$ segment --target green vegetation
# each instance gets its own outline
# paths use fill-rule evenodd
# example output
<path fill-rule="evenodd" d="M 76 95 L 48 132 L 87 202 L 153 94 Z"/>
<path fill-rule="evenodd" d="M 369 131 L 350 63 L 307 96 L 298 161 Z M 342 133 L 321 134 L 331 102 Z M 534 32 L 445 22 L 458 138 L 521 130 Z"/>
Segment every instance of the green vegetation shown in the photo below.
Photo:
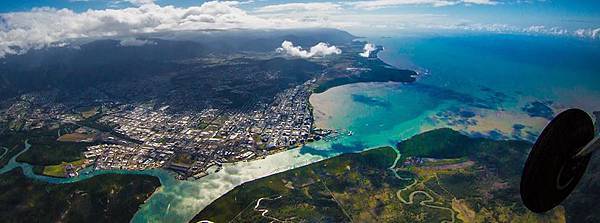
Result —
<path fill-rule="evenodd" d="M 33 173 L 37 175 L 44 175 L 44 168 L 46 167 L 42 166 L 33 166 L 32 169 Z"/>
<path fill-rule="evenodd" d="M 85 119 L 92 117 L 97 114 L 98 110 L 98 108 L 94 106 L 90 106 L 92 107 L 84 107 L 79 109 L 82 117 Z"/>
<path fill-rule="evenodd" d="M 172 160 L 173 163 L 189 165 L 193 164 L 194 162 L 192 155 L 187 153 L 179 153 L 175 155 L 175 156 Z"/>
<path fill-rule="evenodd" d="M 469 157 L 469 158 L 480 162 L 491 168 L 494 168 L 501 177 L 518 180 L 528 152 L 531 147 L 530 143 L 523 141 L 497 141 L 481 138 L 471 138 L 451 129 L 444 128 L 423 133 L 413 137 L 405 141 L 398 143 L 397 147 L 404 157 L 413 156 L 444 159 Z"/>
<path fill-rule="evenodd" d="M 205 120 L 200 120 L 198 123 L 194 124 L 193 124 L 195 128 L 200 129 L 205 129 L 211 124 L 208 122 L 203 121 Z"/>
<path fill-rule="evenodd" d="M 458 214 L 465 216 L 467 212 L 473 212 L 476 218 L 470 220 L 477 222 L 496 222 L 511 221 L 520 221 L 527 218 L 527 222 L 549 222 L 564 218 L 564 214 L 559 214 L 562 210 L 558 208 L 544 215 L 536 215 L 526 210 L 521 203 L 518 189 L 520 180 L 521 171 L 531 144 L 524 141 L 497 141 L 481 138 L 470 138 L 450 129 L 439 129 L 415 136 L 398 144 L 399 151 L 408 156 L 459 159 L 466 157 L 471 160 L 475 161 L 476 165 L 470 168 L 450 174 L 442 174 L 429 171 L 423 171 L 417 167 L 410 171 L 418 172 L 420 176 L 432 174 L 436 174 L 435 178 L 446 191 L 446 202 L 451 203 Z M 422 182 L 426 183 L 428 178 L 421 178 Z M 460 205 L 456 206 L 458 200 Z"/>
<path fill-rule="evenodd" d="M 35 165 L 40 165 L 44 166 L 51 165 L 57 165 L 63 162 L 69 162 L 79 160 L 83 158 L 82 152 L 85 151 L 86 147 L 93 144 L 89 143 L 65 142 L 57 141 L 57 137 L 56 130 L 49 130 L 47 131 L 42 131 L 37 134 L 28 134 L 29 143 L 31 144 L 31 148 L 26 152 L 17 157 L 17 162 L 23 162 Z"/>
<path fill-rule="evenodd" d="M 398 143 L 397 147 L 404 157 L 415 156 L 444 159 L 445 158 L 456 158 L 468 155 L 474 149 L 474 146 L 468 144 L 464 144 L 464 142 L 472 142 L 468 137 L 448 128 L 444 128 L 434 131 L 430 131 L 413 137 L 405 141 Z"/>
<path fill-rule="evenodd" d="M 365 151 L 359 154 L 363 157 L 361 157 L 364 161 L 364 163 L 368 164 L 371 166 L 379 168 L 387 168 L 391 166 L 396 158 L 396 152 L 394 152 L 392 148 L 388 147 L 383 147 L 381 148 L 373 149 Z"/>
<path fill-rule="evenodd" d="M 11 132 L 6 134 L 0 135 L 0 146 L 7 148 L 6 155 L 2 149 L 2 154 L 5 154 L 0 158 L 0 168 L 7 164 L 11 158 L 17 154 L 25 148 L 25 144 L 24 143 L 26 139 L 26 134 L 25 134 L 21 132 Z"/>
<path fill-rule="evenodd" d="M 56 165 L 45 166 L 43 169 L 42 174 L 47 176 L 58 177 L 65 177 L 67 172 L 65 170 L 66 166 L 71 165 L 75 167 L 76 166 L 80 166 L 84 165 L 85 161 L 85 160 L 81 159 L 83 160 L 78 160 L 70 162 L 64 162 L 60 164 Z"/>
<path fill-rule="evenodd" d="M 30 164 L 39 166 L 56 165 L 60 164 L 63 162 L 69 162 L 82 159 L 82 151 L 91 144 L 89 143 L 63 142 L 57 141 L 59 129 L 36 129 L 27 132 L 19 131 L 10 131 L 0 136 L 0 146 L 8 148 L 8 153 L 0 159 L 0 166 L 4 166 L 11 158 L 24 149 L 24 142 L 27 140 L 32 145 L 30 149 L 16 158 L 17 162 L 25 162 Z M 61 126 L 61 129 L 72 129 L 71 126 L 65 125 L 67 126 Z"/>
<path fill-rule="evenodd" d="M 396 156 L 392 148 L 386 147 L 367 151 L 359 154 L 346 154 L 303 167 L 260 179 L 237 187 L 210 205 L 197 215 L 193 221 L 206 220 L 217 222 L 259 222 L 267 220 L 254 208 L 258 199 L 282 197 L 281 199 L 263 200 L 259 208 L 269 209 L 268 216 L 274 216 L 280 219 L 294 218 L 294 221 L 319 222 L 346 222 L 350 221 L 345 212 L 353 213 L 361 210 L 345 205 L 343 201 L 364 199 L 360 202 L 381 199 L 393 196 L 394 191 L 386 188 L 390 186 L 398 189 L 403 182 L 392 182 L 393 177 L 391 171 L 385 171 L 393 162 Z M 377 202 L 366 205 L 374 205 L 379 207 Z M 374 190 L 364 190 L 368 187 Z M 351 190 L 354 194 L 347 193 Z"/>
<path fill-rule="evenodd" d="M 20 130 L 23 125 L 24 124 L 22 120 L 18 119 L 19 120 L 14 120 L 9 123 L 9 127 L 7 128 L 14 130 Z"/>
<path fill-rule="evenodd" d="M 496 141 L 488 139 L 471 138 L 449 129 L 438 129 L 418 135 L 399 144 L 400 150 L 412 156 L 439 158 L 418 166 L 396 166 L 394 171 L 389 169 L 397 155 L 390 147 L 370 150 L 355 154 L 346 154 L 296 169 L 291 170 L 243 184 L 215 201 L 199 213 L 192 221 L 207 220 L 218 222 L 267 222 L 276 220 L 291 220 L 301 222 L 432 222 L 451 221 L 454 217 L 454 222 L 564 222 L 565 216 L 571 216 L 574 212 L 567 201 L 567 208 L 559 207 L 545 214 L 535 214 L 529 211 L 521 204 L 518 189 L 521 169 L 531 144 L 523 141 Z M 575 212 L 587 214 L 573 219 L 593 219 L 589 210 Z M 259 211 L 254 208 L 259 198 L 267 198 L 260 201 Z M 266 217 L 262 216 L 264 208 L 268 210 Z M 593 199 L 587 199 L 585 203 L 593 203 Z M 403 179 L 394 176 L 394 172 L 398 173 Z M 585 204 L 576 204 L 572 206 L 580 207 Z"/>
<path fill-rule="evenodd" d="M 344 73 L 344 75 L 333 75 L 334 77 L 321 82 L 318 87 L 313 91 L 316 93 L 320 93 L 324 92 L 328 89 L 338 86 L 355 83 L 366 82 L 412 82 L 416 79 L 412 75 L 416 75 L 416 72 L 409 70 L 403 70 L 392 68 L 379 59 L 367 59 L 356 56 L 357 57 L 352 59 L 358 61 L 358 67 L 366 67 L 368 70 L 355 75 L 348 75 L 348 70 L 338 71 L 333 71 Z"/>
<path fill-rule="evenodd" d="M 99 113 L 95 115 L 82 121 L 78 122 L 79 125 L 99 130 L 99 131 L 108 132 L 117 137 L 122 139 L 136 143 L 141 144 L 142 142 L 138 140 L 130 138 L 129 136 L 114 131 L 115 126 L 108 126 L 97 122 L 97 120 L 101 118 L 104 114 Z"/>
<path fill-rule="evenodd" d="M 0 216 L 2 216 L 2 222 L 128 222 L 141 205 L 160 185 L 159 180 L 154 177 L 139 175 L 100 175 L 84 181 L 66 184 L 51 184 L 33 180 L 23 176 L 19 168 L 0 176 Z"/>
<path fill-rule="evenodd" d="M 85 140 L 92 140 L 95 136 L 94 134 L 90 134 L 72 133 L 62 134 L 57 140 L 59 141 L 66 142 L 79 142 Z"/>
<path fill-rule="evenodd" d="M 5 165 L 13 157 L 25 148 L 24 144 L 26 140 L 33 146 L 26 152 L 17 157 L 17 161 L 29 163 L 33 165 L 50 165 L 59 164 L 63 161 L 72 161 L 81 159 L 81 151 L 85 148 L 85 144 L 79 143 L 69 143 L 56 141 L 58 137 L 58 129 L 36 129 L 28 131 L 8 131 L 1 135 L 0 136 L 0 146 L 8 148 L 8 153 L 0 158 L 0 167 Z M 72 125 L 61 126 L 61 129 L 72 129 Z"/>

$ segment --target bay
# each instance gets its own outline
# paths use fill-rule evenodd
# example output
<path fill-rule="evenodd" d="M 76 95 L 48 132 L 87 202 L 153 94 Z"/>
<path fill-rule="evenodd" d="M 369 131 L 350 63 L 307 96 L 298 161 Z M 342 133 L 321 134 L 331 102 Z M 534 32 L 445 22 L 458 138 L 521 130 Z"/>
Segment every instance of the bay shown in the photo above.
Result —
<path fill-rule="evenodd" d="M 394 145 L 399 141 L 434 128 L 449 127 L 477 137 L 534 140 L 553 114 L 570 107 L 578 107 L 590 112 L 600 110 L 600 64 L 593 61 L 600 57 L 600 42 L 579 39 L 533 36 L 494 35 L 428 36 L 408 36 L 388 38 L 370 37 L 368 41 L 384 46 L 385 50 L 379 54 L 380 58 L 395 67 L 418 70 L 421 74 L 415 83 L 359 83 L 336 87 L 310 97 L 314 110 L 316 127 L 338 130 L 339 134 L 304 146 L 275 154 L 259 160 L 227 164 L 219 171 L 195 181 L 178 181 L 166 170 L 130 171 L 89 171 L 75 178 L 53 178 L 35 175 L 29 166 L 11 161 L 8 168 L 21 167 L 28 177 L 55 183 L 68 183 L 107 173 L 144 174 L 155 176 L 161 180 L 162 185 L 146 202 L 135 215 L 131 222 L 187 222 L 197 213 L 213 201 L 242 183 L 312 163 L 344 153 L 357 152 L 381 146 Z"/>

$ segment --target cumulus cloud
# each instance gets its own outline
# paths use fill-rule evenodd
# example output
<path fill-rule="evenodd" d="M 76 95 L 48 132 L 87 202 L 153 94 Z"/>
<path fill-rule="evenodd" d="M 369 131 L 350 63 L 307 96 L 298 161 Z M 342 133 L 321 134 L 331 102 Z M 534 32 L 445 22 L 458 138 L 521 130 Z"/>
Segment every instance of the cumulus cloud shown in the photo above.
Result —
<path fill-rule="evenodd" d="M 363 48 L 364 51 L 361 53 L 358 54 L 363 57 L 367 57 L 368 58 L 370 56 L 371 52 L 375 51 L 376 49 L 375 45 L 371 43 L 367 43 Z"/>
<path fill-rule="evenodd" d="M 328 11 L 328 12 L 340 10 L 342 9 L 342 6 L 338 4 L 329 2 L 316 2 L 312 3 L 291 3 L 281 4 L 269 5 L 258 8 L 255 12 L 264 13 L 269 13 L 289 11 Z"/>
<path fill-rule="evenodd" d="M 438 7 L 448 6 L 461 4 L 474 5 L 474 4 L 481 5 L 495 5 L 499 3 L 493 0 L 374 0 L 372 1 L 361 1 L 349 2 L 348 4 L 353 6 L 358 9 L 373 10 L 382 8 L 393 7 L 404 5 L 428 5 Z"/>
<path fill-rule="evenodd" d="M 600 28 L 583 28 L 574 30 L 570 30 L 558 27 L 548 27 L 541 25 L 535 25 L 525 28 L 521 29 L 517 28 L 512 28 L 512 30 L 516 30 L 515 32 L 531 33 L 540 34 L 550 35 L 563 36 L 573 36 L 583 38 L 600 39 Z"/>
<path fill-rule="evenodd" d="M 316 22 L 302 21 L 286 18 L 262 18 L 255 15 L 251 15 L 237 6 L 241 3 L 231 1 L 227 2 L 211 1 L 198 6 L 183 8 L 171 6 L 160 6 L 147 1 L 136 1 L 140 3 L 146 2 L 150 3 L 135 7 L 120 9 L 88 10 L 80 13 L 67 9 L 37 8 L 27 12 L 17 12 L 0 14 L 0 58 L 8 54 L 16 54 L 23 53 L 30 49 L 37 49 L 73 39 L 82 38 L 95 38 L 115 36 L 132 36 L 136 34 L 168 31 L 191 30 L 246 28 L 250 29 L 269 28 L 285 28 L 318 27 L 322 25 Z"/>
<path fill-rule="evenodd" d="M 451 30 L 473 31 L 478 32 L 503 33 L 523 34 L 540 35 L 563 36 L 568 36 L 595 39 L 600 39 L 600 28 L 595 28 L 570 29 L 562 28 L 557 26 L 549 27 L 542 25 L 534 25 L 526 27 L 515 26 L 515 25 L 491 23 L 492 24 L 480 23 L 459 23 L 457 24 L 437 24 L 417 25 L 418 28 L 426 29 Z"/>
<path fill-rule="evenodd" d="M 154 0 L 125 0 L 123 1 L 128 2 L 134 5 L 140 6 L 143 5 L 150 4 L 154 4 Z"/>
<path fill-rule="evenodd" d="M 316 57 L 321 57 L 334 54 L 341 54 L 341 50 L 335 46 L 325 43 L 321 42 L 311 47 L 309 51 L 303 50 L 301 46 L 294 46 L 292 42 L 288 41 L 282 42 L 281 47 L 276 49 L 277 52 L 282 53 L 295 57 L 307 58 Z"/>
<path fill-rule="evenodd" d="M 587 29 L 578 29 L 574 31 L 575 36 L 583 38 L 588 37 L 592 38 L 593 39 L 600 39 L 600 28 L 593 29 L 589 28 Z"/>
<path fill-rule="evenodd" d="M 453 18 L 437 14 L 406 14 L 400 15 L 382 14 L 378 15 L 372 14 L 366 16 L 360 13 L 328 13 L 334 10 L 343 12 L 351 7 L 369 10 L 399 5 L 414 4 L 437 6 L 456 4 L 479 4 L 487 5 L 500 4 L 494 0 L 390 0 L 356 1 L 345 3 L 328 2 L 279 4 L 262 7 L 250 12 L 243 10 L 240 6 L 252 1 L 209 1 L 197 6 L 186 7 L 162 6 L 156 4 L 151 0 L 127 0 L 137 6 L 118 9 L 91 10 L 76 12 L 68 9 L 38 8 L 25 12 L 0 13 L 0 58 L 10 54 L 18 54 L 26 52 L 30 49 L 37 49 L 49 46 L 66 46 L 74 40 L 85 39 L 95 39 L 111 37 L 120 39 L 146 33 L 188 30 L 233 29 L 237 28 L 250 29 L 265 29 L 325 27 L 360 30 L 382 28 L 391 29 L 446 29 L 500 32 L 518 32 L 557 35 L 568 35 L 600 39 L 600 30 L 596 27 L 583 28 L 579 30 L 568 30 L 556 27 L 534 26 L 524 28 L 500 24 L 472 24 L 452 23 Z M 124 4 L 126 0 L 115 0 Z"/>

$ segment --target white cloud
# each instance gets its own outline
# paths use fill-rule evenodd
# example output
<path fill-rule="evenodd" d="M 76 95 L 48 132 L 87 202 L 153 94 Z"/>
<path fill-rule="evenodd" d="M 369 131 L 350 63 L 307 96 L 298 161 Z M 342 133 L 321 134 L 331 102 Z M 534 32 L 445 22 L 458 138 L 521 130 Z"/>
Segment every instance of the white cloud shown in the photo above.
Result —
<path fill-rule="evenodd" d="M 281 4 L 269 5 L 258 8 L 255 12 L 264 13 L 282 12 L 287 11 L 328 11 L 328 12 L 340 10 L 342 9 L 341 5 L 335 3 L 327 2 L 316 2 L 312 3 L 291 3 Z"/>
<path fill-rule="evenodd" d="M 589 28 L 587 29 L 578 29 L 574 31 L 574 35 L 578 37 L 584 38 L 588 37 L 594 39 L 599 38 L 600 40 L 600 28 L 593 29 Z"/>
<path fill-rule="evenodd" d="M 84 38 L 95 39 L 109 37 L 120 39 L 146 33 L 187 30 L 228 29 L 242 28 L 247 29 L 273 29 L 319 27 L 340 28 L 351 31 L 361 31 L 379 29 L 390 32 L 401 29 L 405 30 L 416 29 L 437 29 L 498 32 L 516 32 L 579 36 L 600 39 L 600 31 L 597 26 L 578 30 L 568 30 L 556 27 L 533 26 L 525 28 L 502 24 L 478 24 L 438 14 L 367 14 L 348 9 L 348 5 L 359 8 L 373 9 L 401 4 L 424 4 L 436 6 L 452 4 L 496 4 L 495 0 L 389 0 L 359 1 L 348 3 L 321 2 L 317 3 L 294 3 L 265 6 L 249 13 L 238 6 L 250 1 L 210 1 L 197 6 L 188 7 L 160 6 L 148 0 L 135 0 L 139 6 L 119 9 L 89 10 L 82 12 L 75 12 L 69 9 L 37 8 L 27 12 L 0 13 L 0 59 L 6 55 L 23 53 L 30 49 L 37 49 L 49 46 L 63 45 L 77 39 Z M 334 10 L 339 13 L 330 13 Z"/>
<path fill-rule="evenodd" d="M 597 28 L 592 31 L 592 35 L 591 37 L 595 39 L 596 38 L 600 38 L 600 28 Z"/>
<path fill-rule="evenodd" d="M 358 54 L 360 55 L 360 56 L 368 58 L 370 56 L 371 52 L 375 51 L 376 49 L 375 45 L 371 43 L 367 43 L 363 48 L 364 52 Z"/>
<path fill-rule="evenodd" d="M 573 30 L 562 28 L 557 26 L 549 27 L 542 25 L 534 25 L 523 28 L 522 27 L 506 24 L 502 24 L 468 23 L 460 23 L 458 24 L 431 24 L 419 27 L 426 29 L 450 30 L 483 32 L 500 33 L 525 34 L 538 35 L 566 36 L 595 39 L 600 38 L 600 28 L 592 29 L 594 28 L 585 28 Z"/>
<path fill-rule="evenodd" d="M 128 5 L 139 6 L 151 4 L 151 5 L 155 4 L 155 0 L 109 0 L 108 5 L 111 8 L 117 8 Z M 68 0 L 72 2 L 75 1 L 90 1 L 88 0 Z"/>
<path fill-rule="evenodd" d="M 482 5 L 495 5 L 499 3 L 493 0 L 492 0 L 375 0 L 371 1 L 360 1 L 350 2 L 346 4 L 351 5 L 355 8 L 367 10 L 373 10 L 382 8 L 402 6 L 403 5 L 428 5 L 436 7 L 451 6 L 451 5 L 466 4 L 471 5 L 475 4 Z"/>
<path fill-rule="evenodd" d="M 227 2 L 211 1 L 198 6 L 183 8 L 171 6 L 161 6 L 154 4 L 145 4 L 138 7 L 119 9 L 89 10 L 79 13 L 67 9 L 37 8 L 27 12 L 17 12 L 0 14 L 0 58 L 8 54 L 16 54 L 23 53 L 30 49 L 36 49 L 77 38 L 95 38 L 115 36 L 132 36 L 136 34 L 169 31 L 188 30 L 245 28 L 249 29 L 274 28 L 318 27 L 323 26 L 317 22 L 296 20 L 291 18 L 264 18 L 249 14 L 236 6 L 241 3 L 232 1 Z"/>
<path fill-rule="evenodd" d="M 334 54 L 341 54 L 341 50 L 335 46 L 330 46 L 329 44 L 321 42 L 311 47 L 309 51 L 303 50 L 301 46 L 294 46 L 292 42 L 288 41 L 283 41 L 280 48 L 277 48 L 276 51 L 280 53 L 284 53 L 291 56 L 296 57 L 306 58 L 317 57 L 321 57 Z"/>
<path fill-rule="evenodd" d="M 125 0 L 123 1 L 128 2 L 134 5 L 139 6 L 149 4 L 154 4 L 154 0 Z"/>
<path fill-rule="evenodd" d="M 463 0 L 460 2 L 467 4 L 471 4 L 488 5 L 494 5 L 498 4 L 498 2 L 490 0 Z"/>

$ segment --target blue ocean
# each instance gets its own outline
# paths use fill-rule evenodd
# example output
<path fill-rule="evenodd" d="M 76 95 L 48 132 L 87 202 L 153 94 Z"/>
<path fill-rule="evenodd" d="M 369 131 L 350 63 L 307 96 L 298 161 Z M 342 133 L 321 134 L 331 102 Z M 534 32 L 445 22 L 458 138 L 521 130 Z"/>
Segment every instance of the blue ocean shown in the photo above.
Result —
<path fill-rule="evenodd" d="M 224 165 L 222 170 L 195 181 L 181 181 L 166 185 L 151 197 L 134 218 L 132 222 L 165 221 L 188 221 L 200 210 L 241 183 L 305 165 L 345 153 L 363 151 L 375 147 L 391 145 L 425 131 L 437 128 L 451 128 L 476 137 L 486 137 L 498 139 L 517 139 L 534 141 L 540 132 L 553 116 L 564 109 L 575 107 L 583 109 L 591 115 L 600 109 L 600 65 L 597 61 L 600 56 L 600 42 L 571 38 L 505 35 L 448 35 L 408 36 L 404 35 L 390 38 L 372 37 L 366 40 L 384 47 L 384 51 L 379 53 L 379 58 L 398 69 L 412 69 L 421 73 L 415 83 L 361 83 L 339 86 L 311 96 L 310 101 L 314 109 L 316 127 L 337 130 L 336 134 L 319 141 L 297 148 L 274 154 L 263 159 Z"/>
<path fill-rule="evenodd" d="M 542 36 L 473 34 L 465 35 L 407 36 L 379 38 L 368 38 L 370 42 L 383 46 L 385 50 L 379 53 L 380 58 L 396 68 L 418 70 L 420 74 L 416 82 L 407 84 L 389 83 L 364 83 L 341 86 L 311 97 L 319 127 L 337 129 L 351 134 L 342 135 L 325 150 L 307 147 L 306 152 L 360 151 L 367 147 L 392 145 L 401 140 L 430 129 L 448 127 L 474 136 L 501 139 L 519 139 L 533 141 L 553 116 L 565 109 L 575 107 L 585 110 L 591 115 L 600 109 L 600 42 L 596 40 Z"/>
<path fill-rule="evenodd" d="M 437 128 L 451 128 L 476 137 L 486 137 L 498 139 L 517 139 L 534 141 L 540 132 L 553 116 L 565 109 L 575 107 L 585 110 L 592 116 L 595 111 L 600 111 L 600 41 L 542 36 L 492 35 L 444 35 L 381 37 L 372 37 L 365 40 L 385 47 L 378 57 L 397 69 L 412 69 L 419 72 L 418 80 L 413 83 L 361 83 L 339 86 L 311 96 L 310 101 L 314 109 L 316 127 L 337 130 L 336 134 L 305 146 L 274 154 L 262 159 L 245 162 L 223 164 L 222 170 L 195 181 L 177 181 L 167 171 L 159 170 L 138 173 L 159 177 L 163 185 L 146 202 L 136 214 L 131 222 L 187 222 L 200 210 L 241 183 L 312 163 L 344 153 L 357 152 L 381 146 L 391 145 L 425 131 Z M 93 172 L 73 180 L 81 180 L 102 173 Z"/>

